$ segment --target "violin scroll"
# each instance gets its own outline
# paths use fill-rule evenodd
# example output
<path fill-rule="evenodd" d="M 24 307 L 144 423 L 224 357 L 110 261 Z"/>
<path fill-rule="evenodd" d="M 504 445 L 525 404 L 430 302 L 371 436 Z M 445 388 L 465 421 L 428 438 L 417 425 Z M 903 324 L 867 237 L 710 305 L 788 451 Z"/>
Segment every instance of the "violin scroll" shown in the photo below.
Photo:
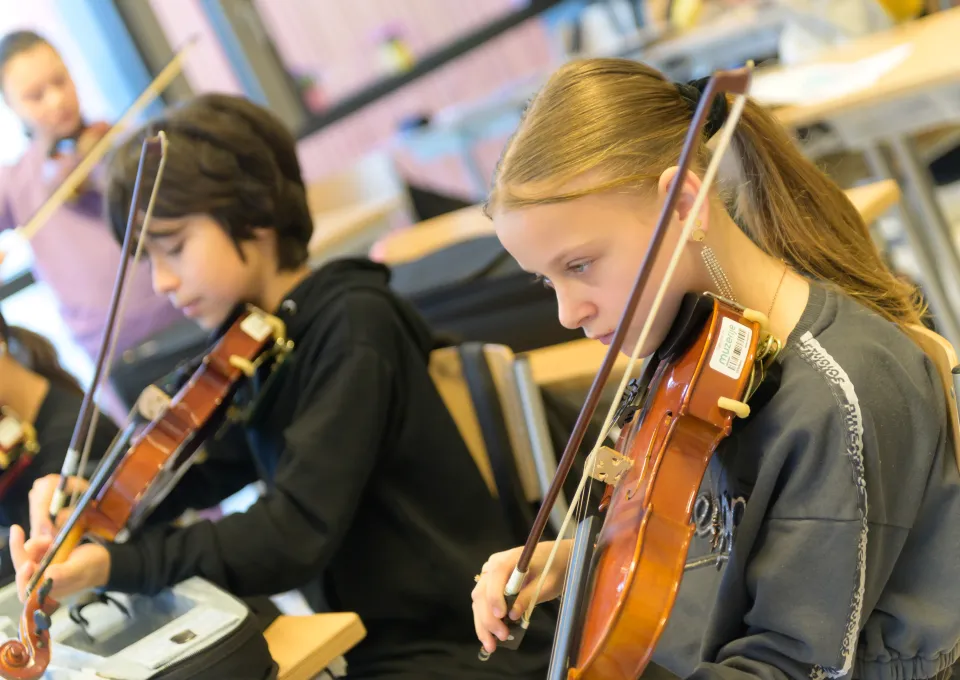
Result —
<path fill-rule="evenodd" d="M 44 674 L 50 662 L 51 654 L 50 628 L 52 614 L 60 604 L 49 595 L 53 585 L 52 579 L 47 579 L 30 594 L 24 604 L 19 624 L 19 639 L 11 639 L 0 645 L 0 675 L 6 680 L 36 680 Z"/>

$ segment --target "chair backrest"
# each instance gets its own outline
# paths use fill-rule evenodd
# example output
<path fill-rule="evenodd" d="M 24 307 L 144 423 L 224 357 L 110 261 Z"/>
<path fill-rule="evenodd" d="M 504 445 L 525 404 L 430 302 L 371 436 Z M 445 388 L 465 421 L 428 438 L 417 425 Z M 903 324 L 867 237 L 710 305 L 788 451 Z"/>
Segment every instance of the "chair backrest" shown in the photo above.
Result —
<path fill-rule="evenodd" d="M 957 463 L 960 469 L 960 409 L 958 409 L 954 369 L 960 366 L 956 352 L 951 343 L 941 336 L 926 327 L 918 325 L 910 325 L 907 329 L 914 339 L 934 362 L 938 371 L 947 399 L 949 430 Z"/>
<path fill-rule="evenodd" d="M 498 498 L 517 538 L 525 540 L 533 519 L 533 507 L 540 500 L 556 469 L 555 457 L 538 387 L 530 381 L 526 382 L 517 358 L 510 349 L 502 345 L 475 343 L 435 350 L 431 356 L 429 370 L 440 395 L 458 427 L 481 474 L 492 494 Z M 557 530 L 563 515 L 554 513 L 550 522 Z M 557 505 L 557 512 L 566 511 L 563 499 Z"/>

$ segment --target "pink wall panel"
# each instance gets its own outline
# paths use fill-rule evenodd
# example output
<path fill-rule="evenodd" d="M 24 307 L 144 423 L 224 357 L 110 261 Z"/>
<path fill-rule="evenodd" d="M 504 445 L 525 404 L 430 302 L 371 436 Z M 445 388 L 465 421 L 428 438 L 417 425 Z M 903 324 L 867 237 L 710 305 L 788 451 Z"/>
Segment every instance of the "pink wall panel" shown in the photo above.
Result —
<path fill-rule="evenodd" d="M 166 36 L 174 51 L 180 48 L 193 36 L 200 38 L 183 60 L 183 74 L 196 92 L 222 92 L 242 95 L 242 90 L 221 47 L 197 0 L 150 0 L 151 7 Z"/>
<path fill-rule="evenodd" d="M 376 31 L 391 21 L 402 28 L 414 55 L 423 55 L 516 8 L 517 0 L 471 0 L 467 2 L 444 0 L 257 0 L 258 10 L 280 54 L 292 71 L 318 77 L 328 100 L 337 101 L 381 78 L 375 39 Z M 304 140 L 299 147 L 307 179 L 314 179 L 339 169 L 364 153 L 391 145 L 398 121 L 416 112 L 430 113 L 451 105 L 481 98 L 510 82 L 546 70 L 552 65 L 549 40 L 537 21 L 533 20 L 352 116 Z M 179 44 L 195 32 L 203 38 L 183 69 L 195 90 L 239 92 L 238 84 L 201 11 L 198 0 L 150 0 L 172 44 Z M 467 191 L 466 176 L 457 158 L 441 159 L 428 163 L 418 162 L 399 152 L 398 158 L 406 176 L 422 183 L 460 193 Z M 492 168 L 503 140 L 481 149 L 482 166 Z"/>

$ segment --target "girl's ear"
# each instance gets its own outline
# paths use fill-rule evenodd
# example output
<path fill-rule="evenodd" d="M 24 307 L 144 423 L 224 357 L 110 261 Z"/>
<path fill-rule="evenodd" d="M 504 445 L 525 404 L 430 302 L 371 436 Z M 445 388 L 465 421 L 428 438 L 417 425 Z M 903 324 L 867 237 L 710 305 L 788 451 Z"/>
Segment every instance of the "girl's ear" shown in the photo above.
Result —
<path fill-rule="evenodd" d="M 703 181 L 695 174 L 688 171 L 683 179 L 683 186 L 674 209 L 674 216 L 681 224 L 686 221 L 692 208 Z M 661 202 L 665 202 L 668 194 L 678 175 L 679 167 L 673 166 L 663 171 L 659 178 L 658 185 L 658 196 Z M 701 230 L 700 237 L 709 229 L 709 201 L 705 201 L 701 208 L 700 213 L 697 217 L 700 221 L 699 230 Z"/>

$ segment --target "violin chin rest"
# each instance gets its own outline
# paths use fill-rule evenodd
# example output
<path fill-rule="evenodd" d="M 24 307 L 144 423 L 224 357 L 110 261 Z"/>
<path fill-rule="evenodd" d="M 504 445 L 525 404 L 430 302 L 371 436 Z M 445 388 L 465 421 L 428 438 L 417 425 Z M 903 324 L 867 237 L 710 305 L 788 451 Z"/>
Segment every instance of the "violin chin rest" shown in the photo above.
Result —
<path fill-rule="evenodd" d="M 657 351 L 657 358 L 661 360 L 671 360 L 684 352 L 694 340 L 713 311 L 714 301 L 712 297 L 705 295 L 693 293 L 686 293 L 683 298 L 674 321 Z"/>

